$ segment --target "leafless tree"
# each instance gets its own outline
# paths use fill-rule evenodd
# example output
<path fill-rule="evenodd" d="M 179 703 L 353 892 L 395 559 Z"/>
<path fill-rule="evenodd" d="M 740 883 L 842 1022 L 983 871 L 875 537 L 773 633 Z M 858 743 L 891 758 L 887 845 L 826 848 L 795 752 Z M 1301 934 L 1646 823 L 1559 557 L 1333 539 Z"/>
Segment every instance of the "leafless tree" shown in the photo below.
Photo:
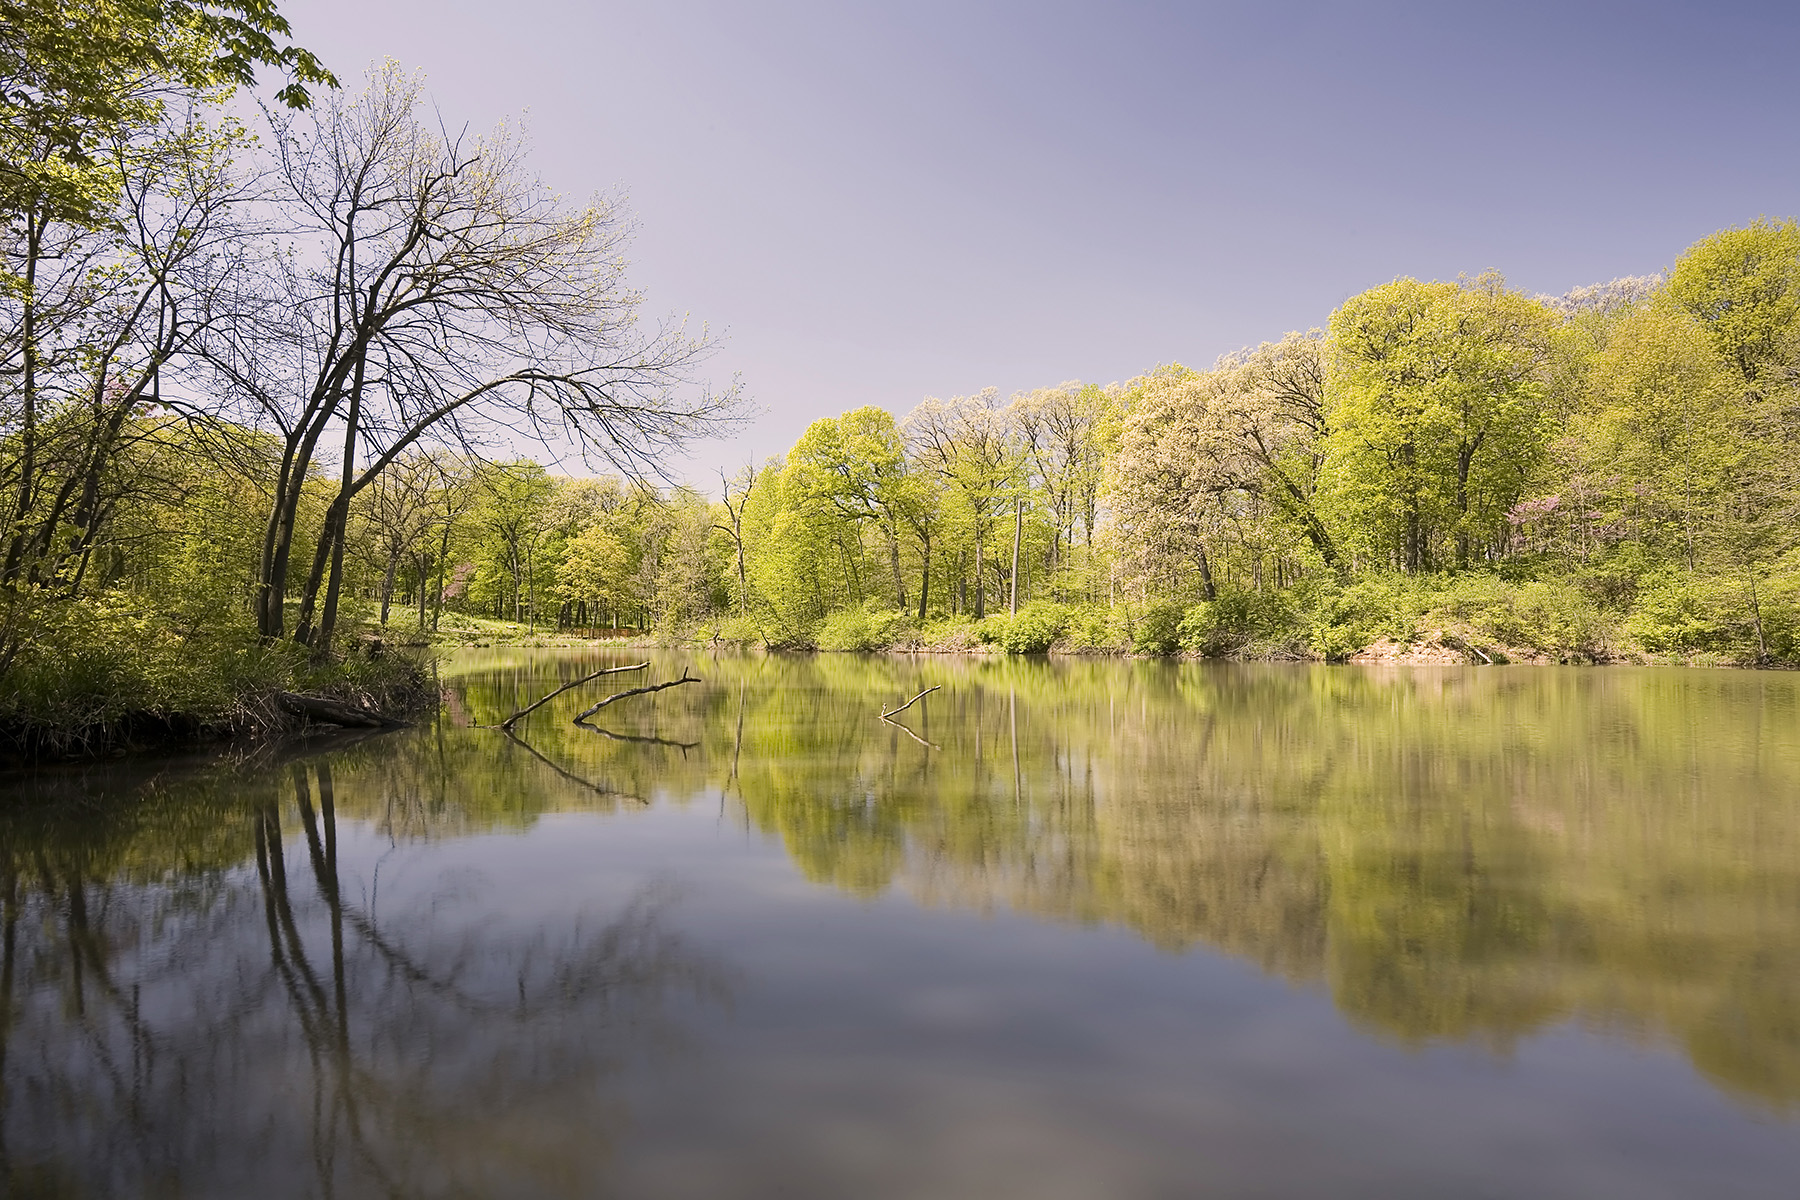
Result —
<path fill-rule="evenodd" d="M 676 323 L 647 329 L 637 320 L 641 296 L 626 283 L 624 251 L 632 223 L 614 198 L 571 208 L 527 170 L 521 138 L 507 127 L 481 138 L 434 128 L 424 121 L 419 82 L 392 64 L 372 70 L 367 90 L 358 98 L 333 97 L 310 114 L 273 113 L 275 200 L 292 225 L 288 252 L 272 257 L 262 319 L 242 322 L 210 347 L 219 387 L 247 402 L 247 418 L 274 429 L 283 445 L 262 547 L 257 616 L 263 638 L 281 637 L 301 494 L 329 431 L 335 449 L 336 487 L 301 595 L 295 637 L 323 653 L 333 637 L 349 503 L 398 457 L 426 439 L 466 442 L 501 430 L 575 448 L 632 475 L 652 472 L 664 452 L 692 436 L 718 432 L 735 414 L 736 394 L 697 387 L 693 374 L 714 343 Z"/>

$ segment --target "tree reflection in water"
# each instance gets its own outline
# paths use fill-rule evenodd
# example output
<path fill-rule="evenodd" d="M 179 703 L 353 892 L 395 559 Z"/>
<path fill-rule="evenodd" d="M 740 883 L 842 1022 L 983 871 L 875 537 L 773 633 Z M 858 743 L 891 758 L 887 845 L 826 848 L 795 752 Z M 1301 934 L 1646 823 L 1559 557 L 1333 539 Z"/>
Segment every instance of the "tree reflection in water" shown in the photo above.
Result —
<path fill-rule="evenodd" d="M 665 708 L 618 715 L 621 730 L 702 744 L 679 757 L 596 743 L 556 718 L 533 725 L 528 736 L 563 769 L 674 798 L 730 794 L 749 824 L 779 838 L 806 877 L 863 896 L 900 888 L 929 903 L 984 909 L 1005 907 L 1068 922 L 1117 924 L 1170 951 L 1207 945 L 1299 983 L 1321 983 L 1357 1027 L 1402 1043 L 1477 1042 L 1504 1054 L 1522 1037 L 1573 1019 L 1676 1045 L 1731 1096 L 1767 1111 L 1800 1108 L 1800 687 L 1793 674 L 1620 668 L 1384 668 L 1010 659 L 718 655 L 695 668 L 715 684 Z M 494 654 L 455 678 L 458 701 L 483 720 L 543 685 L 550 662 Z M 906 730 L 878 719 L 884 708 L 935 683 L 943 688 L 906 713 Z"/>
<path fill-rule="evenodd" d="M 0 992 L 0 1190 L 19 1195 L 280 1194 L 283 1179 L 293 1194 L 561 1195 L 598 1189 L 608 1140 L 627 1115 L 601 1089 L 636 1054 L 680 1048 L 677 1006 L 726 1000 L 728 975 L 669 928 L 669 896 L 649 890 L 603 920 L 583 913 L 521 933 L 490 919 L 463 920 L 471 898 L 452 879 L 410 904 L 377 903 L 370 879 L 348 886 L 338 860 L 338 790 L 329 758 L 258 773 L 247 797 L 221 781 L 199 789 L 152 790 L 113 821 L 63 803 L 9 815 L 0 862 L 5 927 Z"/>
<path fill-rule="evenodd" d="M 1390 1042 L 1479 1044 L 1505 1055 L 1523 1038 L 1575 1021 L 1678 1050 L 1715 1086 L 1761 1113 L 1792 1113 L 1800 1101 L 1800 687 L 1793 675 L 1643 670 L 1430 670 L 723 655 L 698 666 L 709 683 L 619 708 L 606 738 L 568 724 L 582 697 L 562 697 L 505 735 L 444 722 L 294 762 L 150 780 L 67 777 L 64 797 L 0 804 L 4 963 L 0 987 L 0 1162 L 15 1194 L 265 1193 L 267 1179 L 291 1180 L 293 1193 L 582 1194 L 602 1187 L 606 1143 L 626 1121 L 621 1070 L 638 1054 L 669 1047 L 700 1005 L 726 999 L 726 973 L 674 933 L 666 895 L 646 892 L 597 921 L 571 914 L 524 926 L 501 921 L 504 900 L 446 876 L 428 893 L 397 891 L 371 862 L 371 839 L 402 847 L 530 826 L 548 812 L 656 811 L 698 801 L 766 834 L 805 878 L 861 897 L 901 890 L 923 903 L 1122 928 L 1170 953 L 1208 947 L 1327 993 L 1349 1024 Z M 596 665 L 591 656 L 495 656 L 451 665 L 452 710 L 489 722 Z M 878 720 L 884 706 L 940 683 L 899 728 Z M 659 832 L 715 836 L 711 820 Z"/>

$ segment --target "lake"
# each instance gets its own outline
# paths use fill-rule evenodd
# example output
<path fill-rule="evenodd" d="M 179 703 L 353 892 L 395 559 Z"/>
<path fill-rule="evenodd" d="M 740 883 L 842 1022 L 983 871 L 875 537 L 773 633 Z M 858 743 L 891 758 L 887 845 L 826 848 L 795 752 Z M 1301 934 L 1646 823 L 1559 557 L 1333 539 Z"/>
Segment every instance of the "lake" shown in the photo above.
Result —
<path fill-rule="evenodd" d="M 12 776 L 0 800 L 4 964 L 0 976 L 0 1189 L 20 1196 L 1223 1197 L 1794 1197 L 1800 1174 L 1800 676 L 1665 668 L 1392 667 L 647 653 L 653 668 L 574 688 L 505 733 L 477 727 L 630 652 L 468 651 L 442 664 L 443 715 L 416 728 L 204 760 L 129 761 Z M 703 680 L 610 705 L 584 730 L 569 718 L 612 691 L 678 677 L 685 667 Z M 887 723 L 879 714 L 932 685 L 937 689 Z"/>

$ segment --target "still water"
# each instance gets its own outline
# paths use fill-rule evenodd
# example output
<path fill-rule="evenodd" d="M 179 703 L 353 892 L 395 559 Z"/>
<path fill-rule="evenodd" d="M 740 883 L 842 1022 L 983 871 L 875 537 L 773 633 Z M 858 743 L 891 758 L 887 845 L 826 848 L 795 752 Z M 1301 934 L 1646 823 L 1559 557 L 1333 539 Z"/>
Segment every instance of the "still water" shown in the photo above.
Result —
<path fill-rule="evenodd" d="M 1794 1197 L 1800 1190 L 1800 676 L 1664 669 L 1400 668 L 653 654 L 655 681 L 691 668 L 705 680 L 610 706 L 590 732 L 569 717 L 631 676 L 573 690 L 505 734 L 476 727 L 609 660 L 597 654 L 474 652 L 443 664 L 443 717 L 411 730 L 217 762 L 134 763 L 15 777 L 0 795 L 0 1191 L 19 1196 L 1224 1197 Z M 888 724 L 877 714 L 932 684 L 941 688 Z"/>

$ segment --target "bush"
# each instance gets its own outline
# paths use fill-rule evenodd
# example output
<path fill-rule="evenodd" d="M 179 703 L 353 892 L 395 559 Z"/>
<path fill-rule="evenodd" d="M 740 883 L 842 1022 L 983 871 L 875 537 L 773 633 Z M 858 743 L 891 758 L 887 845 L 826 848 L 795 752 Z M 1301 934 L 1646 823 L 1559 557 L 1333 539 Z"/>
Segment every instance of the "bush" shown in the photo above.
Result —
<path fill-rule="evenodd" d="M 998 641 L 1010 654 L 1038 654 L 1047 652 L 1062 634 L 1067 624 L 1067 611 L 1060 605 L 1046 601 L 1038 601 L 1028 605 L 1007 623 Z"/>
<path fill-rule="evenodd" d="M 1305 631 L 1306 642 L 1313 651 L 1329 661 L 1340 661 L 1385 636 L 1404 643 L 1416 637 L 1417 622 L 1422 610 L 1415 590 L 1403 576 L 1376 576 L 1344 587 L 1331 580 L 1323 580 L 1302 591 L 1300 612 L 1295 619 L 1296 627 Z"/>
<path fill-rule="evenodd" d="M 838 610 L 828 615 L 817 631 L 814 641 L 818 649 L 829 651 L 884 651 L 903 644 L 917 644 L 917 631 L 910 617 L 902 611 L 865 607 Z"/>
<path fill-rule="evenodd" d="M 148 731 L 161 741 L 178 741 L 205 733 L 267 728 L 276 721 L 270 701 L 274 690 L 312 691 L 391 712 L 412 707 L 426 686 L 426 673 L 416 660 L 391 652 L 375 656 L 356 646 L 357 629 L 339 626 L 339 644 L 350 649 L 317 666 L 305 648 L 285 641 L 265 646 L 243 625 L 196 627 L 147 609 L 126 593 L 104 593 L 99 596 L 48 603 L 32 614 L 31 634 L 21 643 L 0 684 L 0 728 L 20 750 L 56 754 L 97 751 Z"/>
<path fill-rule="evenodd" d="M 1558 656 L 1602 657 L 1608 652 L 1608 627 L 1596 604 L 1574 585 L 1568 583 L 1535 581 L 1514 584 L 1494 575 L 1470 575 L 1453 580 L 1442 599 L 1440 610 L 1504 645 L 1527 647 Z"/>
<path fill-rule="evenodd" d="M 1282 643 L 1289 654 L 1293 653 L 1293 643 L 1304 640 L 1304 629 L 1283 593 L 1227 590 L 1212 602 L 1203 602 L 1186 610 L 1181 620 L 1179 642 L 1184 651 L 1210 657 L 1229 655 L 1255 643 L 1269 644 Z"/>
<path fill-rule="evenodd" d="M 1178 653 L 1181 648 L 1181 630 L 1185 612 L 1180 605 L 1170 602 L 1153 604 L 1141 615 L 1132 631 L 1132 649 L 1139 654 L 1170 656 Z"/>
<path fill-rule="evenodd" d="M 1075 653 L 1122 653 L 1129 648 L 1130 643 L 1115 611 L 1104 606 L 1090 605 L 1071 610 L 1066 614 L 1064 631 L 1060 643 L 1062 649 Z"/>

